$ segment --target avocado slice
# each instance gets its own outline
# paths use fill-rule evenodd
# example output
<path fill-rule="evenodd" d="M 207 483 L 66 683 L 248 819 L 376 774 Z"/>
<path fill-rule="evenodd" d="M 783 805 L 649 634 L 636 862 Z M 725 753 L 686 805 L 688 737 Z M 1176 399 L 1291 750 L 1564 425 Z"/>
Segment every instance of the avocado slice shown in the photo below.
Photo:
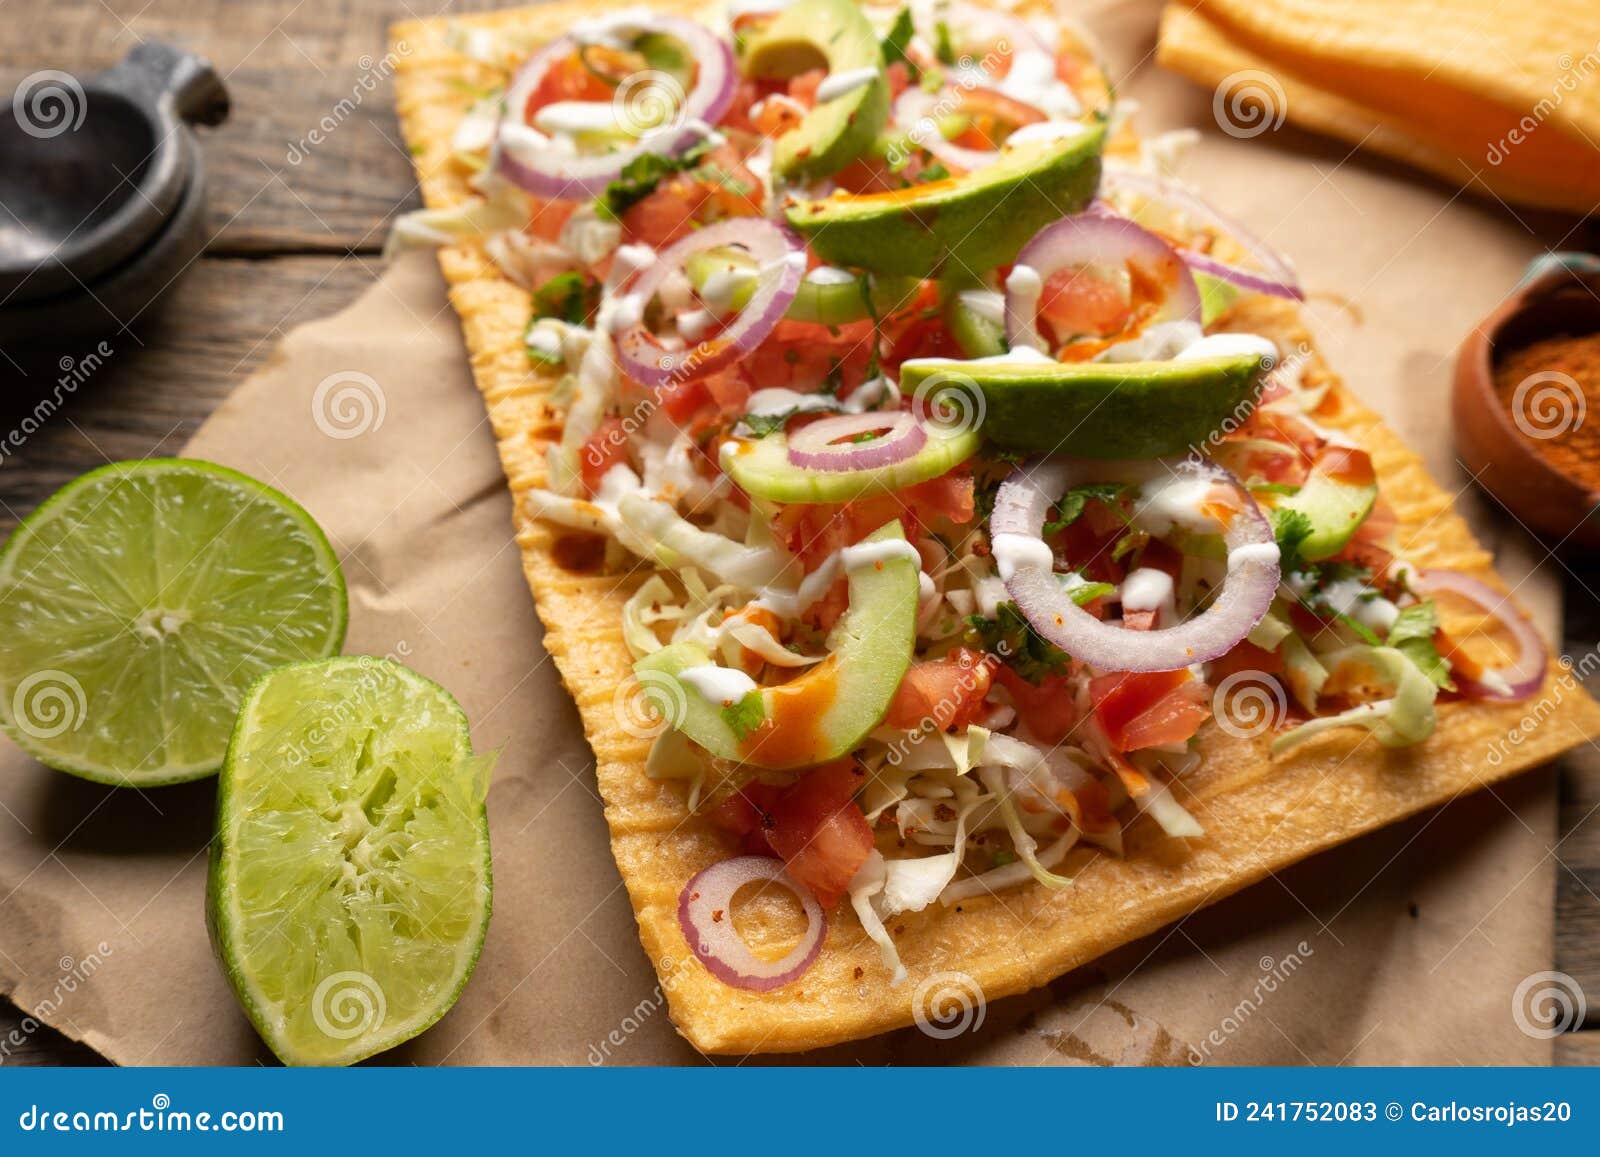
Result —
<path fill-rule="evenodd" d="M 1300 555 L 1308 561 L 1319 561 L 1337 554 L 1347 543 L 1372 510 L 1378 495 L 1378 485 L 1368 456 L 1362 451 L 1331 445 L 1324 448 L 1313 463 L 1306 481 L 1298 492 L 1279 501 L 1276 508 L 1299 511 L 1311 524 L 1311 532 L 1300 544 Z"/>
<path fill-rule="evenodd" d="M 813 180 L 833 174 L 868 150 L 888 120 L 889 92 L 878 36 L 854 0 L 797 0 L 743 44 L 743 71 L 754 78 L 788 78 L 822 65 L 833 76 L 875 68 L 874 78 L 830 100 L 820 101 L 796 127 L 773 142 L 773 172 L 789 180 Z"/>
<path fill-rule="evenodd" d="M 1202 327 L 1208 327 L 1230 309 L 1243 293 L 1239 288 L 1227 282 L 1203 273 L 1194 273 L 1193 275 L 1202 300 L 1202 310 L 1200 321 Z"/>
<path fill-rule="evenodd" d="M 803 278 L 784 316 L 792 320 L 834 326 L 889 314 L 907 305 L 920 289 L 920 280 L 900 277 L 877 277 L 864 273 L 854 274 L 831 267 L 811 270 Z M 733 287 L 726 300 L 726 313 L 736 313 L 745 307 L 757 286 L 757 264 L 748 254 L 731 246 L 695 251 L 685 261 L 684 272 L 695 291 L 703 295 L 718 275 L 733 277 Z"/>
<path fill-rule="evenodd" d="M 910 664 L 919 599 L 918 565 L 908 558 L 897 557 L 848 569 L 849 607 L 829 638 L 831 655 L 790 682 L 753 691 L 737 706 L 713 703 L 680 678 L 685 671 L 714 662 L 703 648 L 693 643 L 674 643 L 635 662 L 634 671 L 642 683 L 671 678 L 674 690 L 669 711 L 678 730 L 719 758 L 771 769 L 803 767 L 834 759 L 851 751 L 882 719 Z M 900 522 L 887 523 L 863 542 L 905 541 Z M 748 700 L 759 697 L 759 714 Z"/>
<path fill-rule="evenodd" d="M 961 350 L 969 358 L 995 357 L 1005 354 L 1008 348 L 1003 327 L 973 307 L 967 294 L 984 293 L 983 289 L 946 292 L 941 309 L 945 322 Z"/>
<path fill-rule="evenodd" d="M 801 469 L 788 462 L 787 441 L 782 432 L 774 432 L 759 440 L 730 442 L 724 452 L 724 468 L 742 490 L 757 498 L 781 503 L 832 504 L 848 502 L 868 494 L 894 491 L 940 476 L 976 452 L 982 439 L 976 431 L 960 431 L 947 434 L 930 427 L 927 443 L 912 456 L 892 465 L 864 470 L 829 472 Z"/>
<path fill-rule="evenodd" d="M 1256 385 L 1263 371 L 1261 356 L 1251 353 L 1176 361 L 1116 363 L 1064 363 L 1013 355 L 962 362 L 935 358 L 909 360 L 901 366 L 900 388 L 911 393 L 934 373 L 947 373 L 952 388 L 962 388 L 964 376 L 982 396 L 984 438 L 1002 448 L 1029 452 L 1062 453 L 1101 459 L 1162 457 L 1206 445 L 1228 418 L 1241 423 L 1254 407 Z"/>
<path fill-rule="evenodd" d="M 833 195 L 826 198 L 795 202 L 785 210 L 788 222 L 806 238 L 814 252 L 827 262 L 925 278 L 955 272 L 989 270 L 1012 262 L 1023 245 L 1045 225 L 1086 208 L 1098 186 L 1104 127 L 1096 124 L 1071 138 L 1031 142 L 1002 149 L 999 160 L 970 174 L 879 193 Z"/>

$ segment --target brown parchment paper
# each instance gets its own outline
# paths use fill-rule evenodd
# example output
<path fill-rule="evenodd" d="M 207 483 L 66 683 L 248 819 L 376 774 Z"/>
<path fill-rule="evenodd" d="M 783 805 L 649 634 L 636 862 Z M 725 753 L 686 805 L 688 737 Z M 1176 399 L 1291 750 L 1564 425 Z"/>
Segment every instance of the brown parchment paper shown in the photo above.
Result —
<path fill-rule="evenodd" d="M 429 1033 L 380 1060 L 424 1064 L 657 1064 L 700 1060 L 674 1032 L 612 860 L 588 751 L 571 704 L 544 653 L 511 536 L 510 499 L 433 258 L 416 253 L 396 264 L 347 312 L 292 332 L 268 366 L 237 389 L 186 450 L 231 465 L 287 490 L 323 524 L 343 560 L 352 603 L 347 651 L 394 655 L 451 689 L 472 718 L 476 746 L 503 750 L 489 799 L 496 909 L 478 969 L 457 1007 Z M 982 1009 L 982 1025 L 948 1040 L 911 1029 L 801 1058 L 836 1063 L 1548 1063 L 1551 1045 L 1518 1029 L 1511 999 L 1519 981 L 1550 966 L 1555 808 L 1552 774 L 1541 770 L 1318 857 L 1034 993 Z M 1209 96 L 1151 69 L 1156 3 L 1112 4 L 1094 18 L 1146 133 L 1187 123 L 1207 128 L 1182 171 L 1296 259 L 1313 294 L 1312 325 L 1332 366 L 1420 452 L 1437 478 L 1466 485 L 1450 449 L 1445 399 L 1454 341 L 1509 288 L 1539 244 L 1515 222 L 1302 141 L 1242 142 L 1210 130 Z M 109 789 L 50 773 L 0 741 L 0 985 L 23 1009 L 124 1064 L 243 1064 L 267 1058 L 220 976 L 205 937 L 202 897 L 214 791 L 210 782 L 148 792 Z M 1557 584 L 1533 568 L 1542 556 L 1466 492 L 1460 500 L 1505 577 L 1555 635 Z M 327 400 L 342 387 L 367 397 L 367 406 L 330 415 Z"/>

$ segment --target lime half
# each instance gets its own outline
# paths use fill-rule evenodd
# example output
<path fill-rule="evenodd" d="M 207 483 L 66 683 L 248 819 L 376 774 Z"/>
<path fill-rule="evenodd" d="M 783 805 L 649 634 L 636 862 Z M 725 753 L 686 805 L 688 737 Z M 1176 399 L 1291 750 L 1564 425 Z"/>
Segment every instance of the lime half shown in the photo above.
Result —
<path fill-rule="evenodd" d="M 289 498 L 234 470 L 195 460 L 160 459 L 107 465 L 68 484 L 20 525 L 0 555 L 0 725 L 23 749 L 53 768 L 100 782 L 146 786 L 195 779 L 217 771 L 244 689 L 279 664 L 333 655 L 343 642 L 347 618 L 346 591 L 335 553 L 313 519 Z"/>
<path fill-rule="evenodd" d="M 208 918 L 217 950 L 234 991 L 264 1040 L 285 1064 L 345 1065 L 410 1039 L 437 1021 L 455 1002 L 477 962 L 490 912 L 491 874 L 485 802 L 490 759 L 473 755 L 465 716 L 447 691 L 397 663 L 362 655 L 285 666 L 263 677 L 246 694 L 222 770 L 208 891 Z"/>

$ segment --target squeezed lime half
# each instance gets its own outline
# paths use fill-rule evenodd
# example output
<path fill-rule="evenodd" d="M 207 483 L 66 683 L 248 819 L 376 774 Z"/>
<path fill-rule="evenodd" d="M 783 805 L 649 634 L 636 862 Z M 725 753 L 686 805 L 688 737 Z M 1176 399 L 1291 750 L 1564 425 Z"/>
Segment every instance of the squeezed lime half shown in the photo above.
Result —
<path fill-rule="evenodd" d="M 473 755 L 466 718 L 447 691 L 398 663 L 361 655 L 283 666 L 251 687 L 240 710 L 219 782 L 218 819 L 208 882 L 208 923 L 227 977 L 262 1038 L 286 1064 L 346 1065 L 400 1043 L 427 1029 L 453 1005 L 476 964 L 490 914 L 491 874 L 485 799 L 491 759 Z"/>
<path fill-rule="evenodd" d="M 105 783 L 147 786 L 201 778 L 218 770 L 243 692 L 276 665 L 335 654 L 343 641 L 347 618 L 346 590 L 335 553 L 313 518 L 286 496 L 234 470 L 197 460 L 157 459 L 104 466 L 63 487 L 17 528 L 0 556 L 0 725 L 25 751 L 57 770 Z"/>

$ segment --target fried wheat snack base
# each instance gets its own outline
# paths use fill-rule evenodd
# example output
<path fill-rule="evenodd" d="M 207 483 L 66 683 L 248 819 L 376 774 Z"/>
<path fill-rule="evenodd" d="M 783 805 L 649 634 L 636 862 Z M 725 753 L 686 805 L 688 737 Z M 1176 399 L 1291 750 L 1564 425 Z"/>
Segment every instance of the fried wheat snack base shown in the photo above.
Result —
<path fill-rule="evenodd" d="M 913 1024 L 918 986 L 934 974 L 956 972 L 987 1001 L 1027 991 L 1310 855 L 1543 762 L 1600 733 L 1600 710 L 1563 669 L 1553 668 L 1540 695 L 1520 704 L 1442 703 L 1436 735 L 1417 747 L 1390 751 L 1354 729 L 1330 732 L 1277 761 L 1268 759 L 1269 736 L 1237 739 L 1209 723 L 1200 735 L 1206 762 L 1175 789 L 1209 834 L 1193 841 L 1171 839 L 1146 818 L 1130 824 L 1123 858 L 1086 850 L 1074 852 L 1058 871 L 1079 873 L 1073 887 L 1053 892 L 1037 884 L 897 918 L 891 928 L 910 977 L 897 987 L 847 904 L 831 913 L 824 950 L 804 977 L 777 992 L 753 993 L 726 986 L 699 966 L 680 932 L 676 912 L 679 891 L 696 872 L 734 853 L 710 820 L 687 811 L 681 789 L 645 776 L 650 741 L 622 729 L 614 701 L 632 674 L 621 626 L 622 604 L 653 570 L 637 559 L 622 573 L 577 573 L 561 565 L 563 531 L 528 517 L 521 496 L 545 480 L 545 451 L 561 434 L 561 414 L 549 401 L 555 378 L 531 371 L 522 335 L 532 308 L 528 293 L 503 276 L 476 246 L 442 249 L 440 259 L 516 504 L 515 534 L 549 652 L 576 703 L 591 747 L 617 865 L 678 1031 L 705 1054 L 798 1053 Z M 393 29 L 399 118 L 429 207 L 448 207 L 471 196 L 467 173 L 451 160 L 451 138 L 478 90 L 503 76 L 451 49 L 444 19 L 398 23 Z M 1426 566 L 1456 567 L 1501 587 L 1484 552 L 1415 453 L 1337 382 L 1317 421 L 1348 433 L 1371 453 L 1386 499 L 1398 514 L 1400 551 L 1409 557 L 1426 546 Z M 459 19 L 459 26 L 513 31 L 534 41 L 558 35 L 575 19 L 606 11 L 599 3 L 566 2 Z M 1230 326 L 1269 335 L 1284 349 L 1308 350 L 1308 376 L 1327 374 L 1293 305 L 1260 297 L 1234 312 Z M 798 926 L 789 905 L 774 899 L 753 901 L 738 928 L 756 951 L 779 951 Z M 667 0 L 655 8 L 692 14 L 698 6 Z"/>

